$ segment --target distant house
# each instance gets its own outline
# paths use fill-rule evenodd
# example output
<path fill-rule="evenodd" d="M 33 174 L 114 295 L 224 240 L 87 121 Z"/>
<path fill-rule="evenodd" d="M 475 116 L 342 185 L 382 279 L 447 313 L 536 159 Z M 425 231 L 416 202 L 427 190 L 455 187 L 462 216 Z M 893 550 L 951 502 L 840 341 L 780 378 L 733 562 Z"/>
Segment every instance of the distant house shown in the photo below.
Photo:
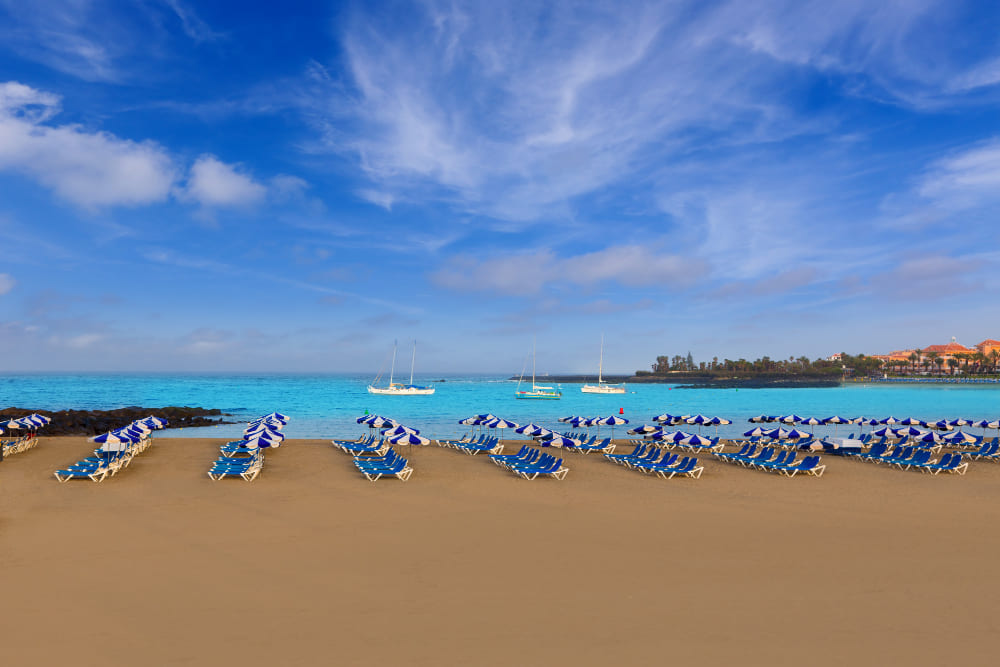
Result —
<path fill-rule="evenodd" d="M 842 360 L 842 353 L 835 353 L 827 358 L 828 361 L 834 362 L 838 362 Z"/>

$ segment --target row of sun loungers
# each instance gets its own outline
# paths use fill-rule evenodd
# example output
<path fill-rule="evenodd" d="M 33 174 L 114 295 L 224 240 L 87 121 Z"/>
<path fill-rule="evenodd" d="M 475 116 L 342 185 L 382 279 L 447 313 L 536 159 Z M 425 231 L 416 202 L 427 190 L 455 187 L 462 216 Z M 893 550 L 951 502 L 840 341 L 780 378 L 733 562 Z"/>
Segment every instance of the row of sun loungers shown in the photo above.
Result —
<path fill-rule="evenodd" d="M 975 460 L 996 461 L 1000 461 L 1000 442 L 995 441 L 984 442 L 978 450 L 961 452 L 961 455 Z"/>
<path fill-rule="evenodd" d="M 214 481 L 218 481 L 228 477 L 239 477 L 247 481 L 253 481 L 261 472 L 264 461 L 263 450 L 257 446 L 249 446 L 246 440 L 230 441 L 220 447 L 221 456 L 217 458 L 207 474 Z"/>
<path fill-rule="evenodd" d="M 151 439 L 146 438 L 130 446 L 122 448 L 116 451 L 108 451 L 104 449 L 95 450 L 94 456 L 86 458 L 67 468 L 55 471 L 54 475 L 58 481 L 63 483 L 72 479 L 89 479 L 95 482 L 101 482 L 108 477 L 116 474 L 121 470 L 127 467 L 135 456 L 145 450 L 151 443 Z"/>
<path fill-rule="evenodd" d="M 793 477 L 799 473 L 820 478 L 825 471 L 826 466 L 822 464 L 819 456 L 806 456 L 800 460 L 796 461 L 797 451 L 785 451 L 779 452 L 773 446 L 761 444 L 759 451 L 757 444 L 747 442 L 738 452 L 732 453 L 719 452 L 715 454 L 716 458 L 721 461 L 755 469 L 770 472 L 789 477 Z"/>
<path fill-rule="evenodd" d="M 454 448 L 470 455 L 475 455 L 484 452 L 490 454 L 500 454 L 503 450 L 503 446 L 497 437 L 483 434 L 477 439 L 443 440 L 435 441 L 441 446 Z"/>
<path fill-rule="evenodd" d="M 910 446 L 897 446 L 890 449 L 886 444 L 875 444 L 868 452 L 853 454 L 851 458 L 873 463 L 886 465 L 903 470 L 917 469 L 936 475 L 942 472 L 953 474 L 964 475 L 970 463 L 962 461 L 962 454 L 958 452 L 946 453 L 938 460 L 931 460 L 932 453 L 925 448 Z"/>
<path fill-rule="evenodd" d="M 504 468 L 516 475 L 528 480 L 533 480 L 540 476 L 548 476 L 562 481 L 570 470 L 563 465 L 563 459 L 557 458 L 550 454 L 544 453 L 537 449 L 525 445 L 516 454 L 491 454 L 490 459 L 499 466 Z"/>
<path fill-rule="evenodd" d="M 5 458 L 11 455 L 26 451 L 37 445 L 38 439 L 34 433 L 29 433 L 17 438 L 0 441 L 0 447 L 2 447 L 2 455 L 0 458 Z"/>
<path fill-rule="evenodd" d="M 251 483 L 261 472 L 264 461 L 263 448 L 278 447 L 284 438 L 282 430 L 288 419 L 285 415 L 273 412 L 248 422 L 242 439 L 228 442 L 220 447 L 221 456 L 217 458 L 207 474 L 214 482 L 229 477 L 239 477 Z"/>
<path fill-rule="evenodd" d="M 411 476 L 413 469 L 408 465 L 408 461 L 394 450 L 390 448 L 385 455 L 377 456 L 354 457 L 353 461 L 358 470 L 370 481 L 374 482 L 384 476 L 393 476 L 405 482 Z"/>
<path fill-rule="evenodd" d="M 347 453 L 357 456 L 365 454 L 373 454 L 379 456 L 384 456 L 388 451 L 390 447 L 389 443 L 383 439 L 377 438 L 373 435 L 369 435 L 354 441 L 338 440 L 332 440 L 332 444 L 336 447 Z"/>
<path fill-rule="evenodd" d="M 660 448 L 653 445 L 640 444 L 629 454 L 623 454 L 605 453 L 605 458 L 614 463 L 649 474 L 654 474 L 664 479 L 669 479 L 675 476 L 681 476 L 699 479 L 705 467 L 698 465 L 698 459 L 694 457 L 682 457 L 669 451 L 664 452 Z"/>

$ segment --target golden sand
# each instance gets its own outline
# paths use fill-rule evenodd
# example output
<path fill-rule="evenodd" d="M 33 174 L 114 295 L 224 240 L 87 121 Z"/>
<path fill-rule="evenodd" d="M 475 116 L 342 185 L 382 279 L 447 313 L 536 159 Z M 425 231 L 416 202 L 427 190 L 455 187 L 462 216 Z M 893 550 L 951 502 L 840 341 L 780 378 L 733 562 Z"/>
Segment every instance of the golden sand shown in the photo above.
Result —
<path fill-rule="evenodd" d="M 233 478 L 214 483 L 205 475 L 223 439 L 160 439 L 127 469 L 100 484 L 77 480 L 59 485 L 51 472 L 88 455 L 94 446 L 81 438 L 43 438 L 38 447 L 0 463 L 0 598 L 4 615 L 0 643 L 4 664 L 143 665 L 179 664 L 268 665 L 612 665 L 679 664 L 788 665 L 995 665 L 999 587 L 994 564 L 1000 549 L 1000 464 L 974 463 L 965 477 L 904 472 L 827 456 L 824 477 L 787 479 L 706 460 L 703 478 L 660 480 L 610 464 L 598 455 L 563 454 L 571 471 L 565 481 L 518 479 L 481 457 L 435 447 L 400 449 L 416 469 L 410 481 L 366 482 L 347 457 L 324 441 L 292 441 L 267 454 L 264 471 L 252 484 Z"/>

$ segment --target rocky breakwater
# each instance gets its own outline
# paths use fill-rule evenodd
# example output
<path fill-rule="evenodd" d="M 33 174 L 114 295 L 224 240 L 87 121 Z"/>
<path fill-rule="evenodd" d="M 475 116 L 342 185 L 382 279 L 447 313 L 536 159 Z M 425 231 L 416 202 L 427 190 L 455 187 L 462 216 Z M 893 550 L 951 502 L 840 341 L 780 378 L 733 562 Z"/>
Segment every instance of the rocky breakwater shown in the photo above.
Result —
<path fill-rule="evenodd" d="M 224 420 L 225 415 L 218 409 L 173 406 L 153 408 L 131 406 L 109 410 L 61 410 L 57 411 L 26 409 L 11 407 L 0 410 L 0 422 L 34 413 L 38 413 L 50 418 L 52 422 L 40 430 L 40 434 L 49 436 L 64 435 L 81 435 L 92 436 L 122 427 L 134 421 L 152 415 L 166 419 L 170 428 L 200 426 L 209 426 L 222 423 L 236 423 Z"/>

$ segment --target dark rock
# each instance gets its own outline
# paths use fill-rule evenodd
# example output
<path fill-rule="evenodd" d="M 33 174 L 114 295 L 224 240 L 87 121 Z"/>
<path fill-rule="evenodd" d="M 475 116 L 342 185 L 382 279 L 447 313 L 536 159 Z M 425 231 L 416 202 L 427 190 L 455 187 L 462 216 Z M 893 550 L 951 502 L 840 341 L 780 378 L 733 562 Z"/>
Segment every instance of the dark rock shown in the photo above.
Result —
<path fill-rule="evenodd" d="M 151 415 L 168 420 L 168 428 L 206 426 L 222 423 L 238 423 L 224 420 L 225 415 L 218 409 L 210 409 L 172 406 L 156 408 L 148 408 L 132 406 L 110 410 L 64 410 L 56 411 L 25 409 L 13 407 L 0 410 L 0 422 L 34 413 L 41 414 L 52 419 L 51 423 L 39 431 L 44 435 L 80 435 L 93 436 L 122 427 L 134 421 Z"/>

